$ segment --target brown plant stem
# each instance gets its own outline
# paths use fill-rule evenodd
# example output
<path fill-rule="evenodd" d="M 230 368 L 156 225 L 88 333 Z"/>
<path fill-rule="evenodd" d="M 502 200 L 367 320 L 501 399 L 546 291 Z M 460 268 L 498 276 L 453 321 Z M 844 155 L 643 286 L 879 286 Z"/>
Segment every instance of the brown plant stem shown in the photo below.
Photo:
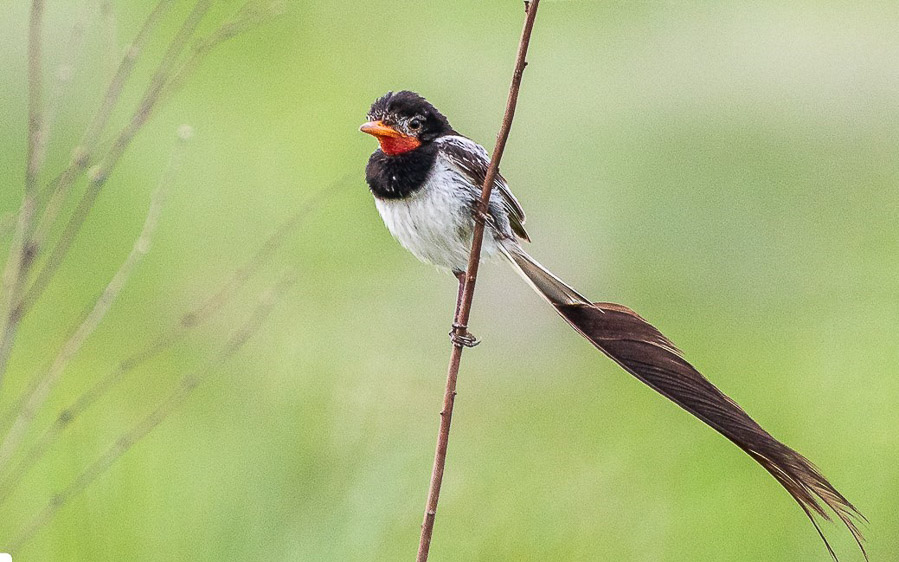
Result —
<path fill-rule="evenodd" d="M 182 314 L 177 324 L 168 331 L 158 336 L 152 343 L 122 360 L 102 378 L 66 407 L 60 410 L 52 424 L 30 447 L 27 452 L 0 480 L 0 506 L 10 497 L 19 483 L 33 466 L 40 460 L 54 442 L 78 419 L 102 397 L 123 380 L 125 376 L 185 338 L 190 331 L 201 325 L 230 301 L 254 274 L 258 273 L 274 254 L 296 231 L 311 212 L 319 208 L 323 202 L 340 192 L 341 188 L 351 185 L 350 180 L 355 180 L 355 174 L 350 174 L 325 187 L 292 215 L 272 234 L 243 266 L 234 271 L 220 288 L 194 308 Z"/>
<path fill-rule="evenodd" d="M 0 388 L 3 381 L 6 368 L 21 318 L 18 302 L 25 286 L 28 270 L 33 260 L 33 253 L 29 241 L 36 212 L 38 191 L 37 184 L 40 169 L 43 128 L 42 103 L 42 46 L 41 41 L 44 7 L 43 0 L 32 0 L 28 37 L 28 120 L 27 153 L 23 199 L 18 213 L 16 227 L 2 279 L 2 303 L 4 307 L 0 313 Z"/>
<path fill-rule="evenodd" d="M 102 20 L 106 40 L 105 59 L 105 63 L 108 69 L 109 77 L 113 76 L 116 71 L 117 67 L 119 53 L 118 46 L 118 24 L 115 9 L 112 0 L 102 0 L 100 7 L 100 13 Z"/>
<path fill-rule="evenodd" d="M 179 141 L 173 150 L 168 164 L 153 194 L 142 229 L 127 257 L 116 272 L 90 311 L 58 352 L 48 369 L 35 378 L 30 388 L 21 399 L 13 425 L 0 442 L 0 469 L 4 469 L 24 438 L 34 418 L 55 384 L 63 374 L 71 361 L 100 324 L 129 280 L 132 273 L 149 250 L 167 194 L 180 168 L 184 152 L 183 146 L 190 136 L 189 130 L 185 129 L 183 133 L 179 130 Z"/>
<path fill-rule="evenodd" d="M 504 117 L 486 175 L 476 213 L 472 245 L 466 272 L 464 288 L 453 325 L 454 342 L 449 363 L 439 432 L 417 557 L 417 562 L 425 562 L 428 556 L 445 465 L 457 381 L 463 348 L 462 339 L 468 335 L 467 329 L 479 265 L 489 199 L 510 131 L 524 69 L 526 65 L 526 55 L 538 7 L 539 0 L 525 1 L 526 18 L 520 41 Z"/>
<path fill-rule="evenodd" d="M 23 312 L 28 310 L 43 292 L 58 269 L 80 230 L 111 173 L 136 135 L 150 117 L 180 55 L 190 38 L 210 7 L 211 0 L 198 0 L 190 14 L 185 19 L 175 36 L 172 40 L 149 84 L 140 103 L 128 123 L 119 134 L 101 163 L 89 170 L 89 182 L 86 190 L 72 214 L 59 240 L 38 275 L 25 294 L 19 306 Z"/>
<path fill-rule="evenodd" d="M 88 23 L 90 14 L 87 0 L 83 0 L 78 7 L 68 40 L 59 63 L 56 65 L 51 86 L 47 92 L 46 104 L 43 110 L 42 131 L 37 152 L 37 167 L 42 170 L 46 157 L 49 143 L 52 136 L 61 101 L 67 95 L 67 90 L 71 87 L 77 64 L 81 56 L 85 37 L 85 29 Z M 43 193 L 38 193 L 39 199 Z"/>
<path fill-rule="evenodd" d="M 89 162 L 89 155 L 77 149 L 69 166 L 54 182 L 56 185 L 34 232 L 32 228 L 36 217 L 38 196 L 36 184 L 39 167 L 42 139 L 40 109 L 41 85 L 41 60 L 40 33 L 43 8 L 42 0 L 34 0 L 29 35 L 29 151 L 26 178 L 26 187 L 22 205 L 17 215 L 17 223 L 4 273 L 4 308 L 0 313 L 0 391 L 19 325 L 29 306 L 27 295 L 33 293 L 34 286 L 26 292 L 27 277 L 42 247 L 44 238 L 61 206 L 68 188 Z M 126 60 L 132 59 L 130 65 L 123 63 L 127 70 L 123 73 L 120 87 L 115 92 L 109 91 L 105 102 L 117 100 L 135 58 L 128 54 Z M 163 0 L 151 16 L 152 23 L 145 25 L 141 32 L 145 41 L 162 11 L 160 7 L 174 0 Z M 94 121 L 105 123 L 112 111 L 112 106 L 100 109 Z"/>
<path fill-rule="evenodd" d="M 12 229 L 15 226 L 17 217 L 16 218 L 16 213 L 10 211 L 0 215 L 0 239 L 4 238 Z"/>
<path fill-rule="evenodd" d="M 44 5 L 43 0 L 33 0 L 31 8 L 28 41 L 28 86 L 29 92 L 28 111 L 29 115 L 28 128 L 28 152 L 25 185 L 25 193 L 36 194 L 36 186 L 41 160 L 41 153 L 43 126 L 42 101 L 42 44 L 41 39 L 43 24 Z"/>
<path fill-rule="evenodd" d="M 100 106 L 87 128 L 78 145 L 74 150 L 70 161 L 64 171 L 52 182 L 52 193 L 38 223 L 33 242 L 39 252 L 43 242 L 55 221 L 68 192 L 76 178 L 86 169 L 98 144 L 101 135 L 111 117 L 131 73 L 153 32 L 165 13 L 173 4 L 174 0 L 160 0 L 147 17 L 134 39 L 127 49 L 106 91 Z"/>
<path fill-rule="evenodd" d="M 221 350 L 202 367 L 184 376 L 176 388 L 155 409 L 120 436 L 107 450 L 75 478 L 68 486 L 53 496 L 49 502 L 6 547 L 11 554 L 17 551 L 54 517 L 57 512 L 73 497 L 81 493 L 139 441 L 161 424 L 169 415 L 180 407 L 200 384 L 216 373 L 218 368 L 238 351 L 260 327 L 278 301 L 297 279 L 292 275 L 288 275 L 277 285 L 263 291 L 259 299 L 259 303 L 243 325 L 233 332 Z"/>
<path fill-rule="evenodd" d="M 195 42 L 189 55 L 168 83 L 161 102 L 165 101 L 181 89 L 189 76 L 197 69 L 208 53 L 223 43 L 237 36 L 279 14 L 284 10 L 281 0 L 273 0 L 266 2 L 261 2 L 257 0 L 248 0 L 241 8 L 233 18 L 225 22 L 211 34 Z"/>
<path fill-rule="evenodd" d="M 23 315 L 36 302 L 55 274 L 104 186 L 106 179 L 135 136 L 154 112 L 182 86 L 186 78 L 214 48 L 278 13 L 278 3 L 272 2 L 264 8 L 257 8 L 252 1 L 245 4 L 235 17 L 225 22 L 210 35 L 193 48 L 187 61 L 178 62 L 197 26 L 210 7 L 211 0 L 198 0 L 193 10 L 187 17 L 169 47 L 148 86 L 143 99 L 127 125 L 116 137 L 103 161 L 89 171 L 89 184 L 46 263 L 22 299 L 21 307 Z M 73 156 L 73 161 L 60 178 L 59 185 L 66 186 L 56 202 L 51 198 L 48 211 L 54 203 L 57 211 L 71 183 L 89 164 L 99 144 L 99 137 L 105 127 L 133 65 L 131 57 L 141 53 L 138 47 L 173 0 L 162 0 L 150 15 L 112 82 L 100 110 L 88 130 L 82 143 Z M 39 228 L 34 247 L 39 251 L 47 231 Z M 46 212 L 40 223 L 49 215 L 46 228 L 51 227 L 56 214 Z"/>

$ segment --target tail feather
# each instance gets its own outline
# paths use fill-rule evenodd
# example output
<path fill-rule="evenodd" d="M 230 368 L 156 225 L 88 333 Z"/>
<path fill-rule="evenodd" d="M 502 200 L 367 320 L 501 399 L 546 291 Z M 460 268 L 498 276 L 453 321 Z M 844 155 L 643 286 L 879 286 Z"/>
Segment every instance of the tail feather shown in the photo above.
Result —
<path fill-rule="evenodd" d="M 577 331 L 601 351 L 631 374 L 723 435 L 747 453 L 771 474 L 797 502 L 810 520 L 833 558 L 837 557 L 815 519 L 815 513 L 830 521 L 828 507 L 849 530 L 867 560 L 858 521 L 865 520 L 858 510 L 836 490 L 810 461 L 769 434 L 738 405 L 698 372 L 663 334 L 627 307 L 610 303 L 591 303 L 527 255 L 518 245 L 504 246 L 504 253 L 534 289 L 554 306 L 559 314 Z"/>
<path fill-rule="evenodd" d="M 582 296 L 556 276 L 537 262 L 523 250 L 518 243 L 510 241 L 499 246 L 504 255 L 515 266 L 516 270 L 535 291 L 555 306 L 559 304 L 590 304 L 589 300 Z"/>

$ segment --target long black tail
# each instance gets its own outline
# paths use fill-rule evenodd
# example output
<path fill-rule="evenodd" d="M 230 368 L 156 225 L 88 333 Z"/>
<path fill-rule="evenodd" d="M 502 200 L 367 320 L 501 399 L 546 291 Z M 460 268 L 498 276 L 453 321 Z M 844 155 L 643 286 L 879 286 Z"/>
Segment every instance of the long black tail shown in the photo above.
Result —
<path fill-rule="evenodd" d="M 550 303 L 569 324 L 601 351 L 634 376 L 729 439 L 764 467 L 793 497 L 811 521 L 832 557 L 838 559 L 815 518 L 815 513 L 830 521 L 825 505 L 846 525 L 867 560 L 862 534 L 856 523 L 865 518 L 845 497 L 836 490 L 810 461 L 769 434 L 738 405 L 710 382 L 685 360 L 681 352 L 662 333 L 627 307 L 610 303 L 592 303 L 571 288 L 525 253 L 517 244 L 509 244 L 504 249 L 504 253 L 533 288 Z"/>

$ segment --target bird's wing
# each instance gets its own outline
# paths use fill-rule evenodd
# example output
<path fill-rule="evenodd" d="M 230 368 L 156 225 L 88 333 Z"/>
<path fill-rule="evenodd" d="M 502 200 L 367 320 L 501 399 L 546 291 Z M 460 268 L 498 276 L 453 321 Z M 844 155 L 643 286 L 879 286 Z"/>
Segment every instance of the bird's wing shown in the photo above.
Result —
<path fill-rule="evenodd" d="M 474 186 L 481 187 L 485 181 L 490 159 L 486 149 L 472 140 L 460 135 L 451 135 L 438 139 L 443 149 L 466 175 Z M 510 190 L 505 179 L 498 173 L 494 182 L 494 188 L 500 195 L 504 210 L 507 212 L 511 228 L 515 234 L 526 241 L 531 241 L 524 227 L 526 216 L 522 207 Z"/>
<path fill-rule="evenodd" d="M 509 189 L 505 179 L 501 174 L 497 173 L 497 177 L 494 183 L 495 188 L 498 189 L 502 197 L 503 203 L 508 213 L 511 226 L 515 234 L 526 241 L 530 242 L 530 239 L 524 227 L 526 220 L 525 212 L 518 201 Z"/>

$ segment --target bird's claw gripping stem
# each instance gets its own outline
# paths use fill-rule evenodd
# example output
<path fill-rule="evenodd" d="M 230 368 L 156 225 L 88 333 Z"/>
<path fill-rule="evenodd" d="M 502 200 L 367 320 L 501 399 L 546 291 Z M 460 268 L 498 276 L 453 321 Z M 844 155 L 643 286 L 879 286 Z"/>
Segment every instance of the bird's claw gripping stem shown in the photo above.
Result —
<path fill-rule="evenodd" d="M 452 323 L 452 329 L 449 333 L 449 336 L 454 345 L 471 348 L 479 345 L 480 341 L 472 334 L 467 331 L 467 326 L 457 323 Z"/>

